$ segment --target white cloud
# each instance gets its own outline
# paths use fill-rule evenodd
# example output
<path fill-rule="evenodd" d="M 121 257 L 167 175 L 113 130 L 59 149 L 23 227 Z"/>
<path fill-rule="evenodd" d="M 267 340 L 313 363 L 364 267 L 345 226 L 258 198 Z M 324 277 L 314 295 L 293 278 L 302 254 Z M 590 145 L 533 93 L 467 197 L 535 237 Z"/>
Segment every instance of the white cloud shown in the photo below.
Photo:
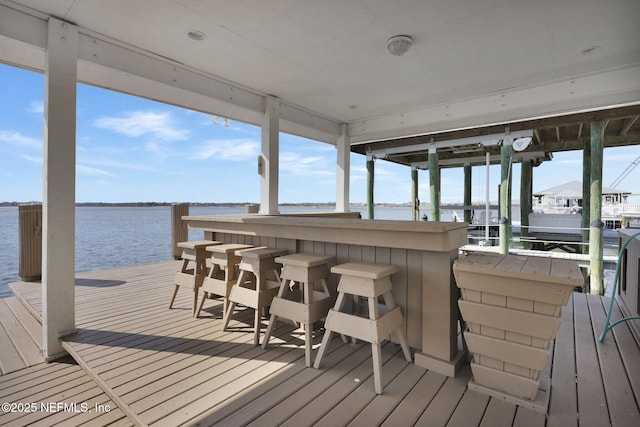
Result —
<path fill-rule="evenodd" d="M 32 101 L 29 105 L 29 107 L 25 110 L 30 113 L 35 113 L 42 114 L 44 111 L 44 104 L 42 100 L 38 100 L 40 101 Z"/>
<path fill-rule="evenodd" d="M 99 176 L 115 176 L 112 173 L 104 170 L 84 165 L 77 165 L 76 167 L 76 171 L 77 173 L 82 175 Z"/>
<path fill-rule="evenodd" d="M 83 163 L 95 165 L 101 167 L 105 167 L 132 170 L 150 172 L 155 172 L 156 168 L 149 166 L 148 162 L 141 163 L 139 164 L 135 163 L 119 162 L 107 160 L 97 160 L 93 159 L 83 161 Z"/>
<path fill-rule="evenodd" d="M 232 139 L 230 140 L 209 140 L 204 142 L 201 146 L 196 148 L 194 154 L 189 158 L 200 160 L 211 159 L 238 161 L 248 160 L 256 157 L 259 153 L 258 149 L 259 143 L 253 140 L 241 139 Z"/>
<path fill-rule="evenodd" d="M 94 121 L 94 125 L 97 127 L 110 130 L 131 137 L 137 137 L 151 134 L 150 135 L 166 141 L 184 140 L 188 138 L 189 133 L 189 129 L 178 129 L 172 122 L 171 115 L 167 112 L 163 113 L 145 112 L 138 111 L 129 113 L 123 117 L 103 117 Z"/>
<path fill-rule="evenodd" d="M 0 143 L 5 143 L 20 147 L 24 147 L 32 149 L 42 149 L 42 142 L 41 140 L 25 136 L 17 132 L 0 131 Z"/>
<path fill-rule="evenodd" d="M 280 170 L 294 174 L 301 175 L 331 175 L 335 172 L 321 169 L 322 164 L 320 163 L 327 159 L 320 156 L 313 156 L 305 157 L 293 152 L 286 152 L 280 154 Z"/>
<path fill-rule="evenodd" d="M 27 155 L 23 155 L 22 157 L 26 160 L 30 162 L 41 164 L 43 163 L 43 159 L 42 157 L 38 157 Z"/>

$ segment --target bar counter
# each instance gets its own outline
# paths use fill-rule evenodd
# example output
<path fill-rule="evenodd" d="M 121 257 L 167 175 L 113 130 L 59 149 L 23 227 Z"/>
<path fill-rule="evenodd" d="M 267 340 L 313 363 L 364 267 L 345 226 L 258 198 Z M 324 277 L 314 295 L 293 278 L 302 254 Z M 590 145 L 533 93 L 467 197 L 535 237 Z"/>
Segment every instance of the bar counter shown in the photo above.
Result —
<path fill-rule="evenodd" d="M 467 223 L 421 222 L 386 220 L 363 220 L 345 216 L 325 215 L 268 215 L 246 214 L 241 215 L 183 216 L 189 228 L 204 231 L 205 238 L 230 243 L 241 243 L 286 249 L 293 253 L 308 253 L 336 256 L 337 263 L 352 262 L 369 262 L 395 265 L 400 270 L 392 276 L 394 298 L 404 314 L 407 342 L 415 350 L 414 363 L 453 378 L 463 360 L 463 352 L 458 343 L 458 302 L 459 291 L 455 285 L 452 270 L 453 263 L 458 257 L 458 248 L 467 242 Z M 338 279 L 333 277 L 331 285 L 335 288 Z"/>

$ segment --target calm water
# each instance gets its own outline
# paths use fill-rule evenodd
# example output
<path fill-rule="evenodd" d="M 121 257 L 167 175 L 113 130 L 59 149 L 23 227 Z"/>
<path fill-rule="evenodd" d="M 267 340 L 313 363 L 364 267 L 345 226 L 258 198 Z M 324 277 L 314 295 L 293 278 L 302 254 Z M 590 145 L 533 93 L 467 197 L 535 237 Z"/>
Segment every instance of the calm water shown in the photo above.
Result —
<path fill-rule="evenodd" d="M 154 262 L 171 259 L 170 207 L 76 207 L 76 270 L 81 272 Z M 19 280 L 18 207 L 0 207 L 0 297 L 8 292 L 7 284 Z M 408 220 L 412 217 L 410 208 L 400 207 L 377 207 L 375 213 L 377 219 L 397 219 Z M 190 214 L 195 215 L 245 213 L 245 207 L 190 207 Z M 331 211 L 331 208 L 295 207 L 282 207 L 281 212 L 310 211 Z M 203 238 L 202 231 L 190 231 L 189 240 Z M 365 213 L 365 208 L 355 209 Z"/>

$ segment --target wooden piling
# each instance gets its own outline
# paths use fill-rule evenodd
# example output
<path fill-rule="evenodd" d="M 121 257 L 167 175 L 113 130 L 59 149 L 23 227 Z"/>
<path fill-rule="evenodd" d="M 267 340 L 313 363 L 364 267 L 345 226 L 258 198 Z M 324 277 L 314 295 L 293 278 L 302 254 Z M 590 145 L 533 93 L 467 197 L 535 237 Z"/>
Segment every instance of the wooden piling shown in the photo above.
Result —
<path fill-rule="evenodd" d="M 42 275 L 42 204 L 22 204 L 18 206 L 19 224 L 19 275 L 23 281 L 33 281 L 40 280 Z"/>
<path fill-rule="evenodd" d="M 174 259 L 181 259 L 182 249 L 178 247 L 178 243 L 181 242 L 188 241 L 188 232 L 187 223 L 182 220 L 182 216 L 186 216 L 189 215 L 189 204 L 185 203 L 173 203 L 171 206 L 171 239 L 172 255 Z"/>
<path fill-rule="evenodd" d="M 590 254 L 590 293 L 593 295 L 604 295 L 603 276 L 603 239 L 604 225 L 601 220 L 602 212 L 602 177 L 604 133 L 603 121 L 591 122 L 591 175 L 590 198 L 590 215 L 591 219 L 589 239 L 590 243 L 589 256 Z"/>
<path fill-rule="evenodd" d="M 472 221 L 472 211 L 469 207 L 471 206 L 472 202 L 472 166 L 469 164 L 465 164 L 463 170 L 464 168 L 464 199 L 463 203 L 465 207 L 464 214 L 464 221 L 470 224 Z"/>
<path fill-rule="evenodd" d="M 416 221 L 420 220 L 420 204 L 418 190 L 418 170 L 415 168 L 411 168 L 411 177 L 412 207 L 412 220 Z"/>
<path fill-rule="evenodd" d="M 367 207 L 368 219 L 374 219 L 374 159 L 367 159 L 366 165 L 367 173 Z"/>
<path fill-rule="evenodd" d="M 430 188 L 431 217 L 431 221 L 440 221 L 440 172 L 438 162 L 438 152 L 434 149 L 429 151 L 428 160 L 429 166 Z"/>
<path fill-rule="evenodd" d="M 523 160 L 521 167 L 520 205 L 521 228 L 520 233 L 521 239 L 525 240 L 529 235 L 529 215 L 532 210 L 532 160 Z M 526 249 L 530 249 L 532 243 L 525 241 L 522 246 Z"/>
<path fill-rule="evenodd" d="M 503 144 L 501 148 L 501 170 L 500 199 L 500 205 L 499 210 L 500 214 L 499 233 L 499 243 L 500 241 L 499 252 L 502 254 L 507 254 L 511 246 L 510 233 L 511 224 L 510 199 L 510 183 L 511 159 L 513 151 L 513 148 L 511 144 Z"/>
<path fill-rule="evenodd" d="M 590 230 L 589 229 L 591 221 L 590 214 L 590 197 L 591 175 L 591 143 L 585 143 L 583 150 L 583 162 L 582 199 L 581 225 L 582 231 L 582 253 L 587 255 L 589 252 L 589 244 L 588 246 Z"/>

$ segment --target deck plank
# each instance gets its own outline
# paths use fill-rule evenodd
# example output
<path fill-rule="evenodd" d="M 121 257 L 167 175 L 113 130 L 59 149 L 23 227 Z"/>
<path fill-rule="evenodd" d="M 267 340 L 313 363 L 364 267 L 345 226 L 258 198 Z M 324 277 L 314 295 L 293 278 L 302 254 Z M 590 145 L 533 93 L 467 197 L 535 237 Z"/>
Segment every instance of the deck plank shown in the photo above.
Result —
<path fill-rule="evenodd" d="M 612 333 L 615 337 L 627 375 L 637 402 L 639 402 L 640 392 L 640 351 L 638 351 L 638 343 L 627 322 L 623 322 L 614 327 L 605 338 L 606 341 L 610 339 Z M 624 317 L 618 303 L 614 304 L 610 321 L 614 322 Z M 631 320 L 636 322 L 640 322 L 640 320 Z M 609 309 L 607 304 L 606 309 Z"/>
<path fill-rule="evenodd" d="M 22 369 L 28 366 L 22 358 L 11 337 L 10 333 L 5 328 L 4 324 L 0 322 L 0 345 L 2 348 L 2 352 L 0 352 L 0 372 L 2 375 Z M 6 309 L 6 305 L 0 302 L 5 307 L 0 307 L 0 309 Z"/>
<path fill-rule="evenodd" d="M 611 424 L 606 409 L 607 402 L 603 385 L 595 342 L 594 332 L 592 327 L 586 294 L 574 294 L 574 314 L 576 369 L 578 396 L 579 420 L 580 426 L 592 426 L 597 427 Z"/>
<path fill-rule="evenodd" d="M 347 425 L 352 420 L 375 399 L 376 395 L 374 389 L 373 367 L 370 361 L 366 361 L 369 362 L 368 371 L 364 374 L 368 376 L 366 380 L 360 377 L 360 382 L 350 381 L 358 386 L 348 393 L 349 394 L 331 409 L 332 410 L 314 424 L 318 426 L 332 426 L 343 424 Z M 393 345 L 390 344 L 383 347 L 383 379 L 382 384 L 384 389 L 388 386 L 392 378 L 394 378 L 407 366 L 407 362 L 400 357 L 392 357 L 398 354 L 398 349 Z"/>
<path fill-rule="evenodd" d="M 416 423 L 417 426 L 445 426 L 462 398 L 467 388 L 467 384 L 471 376 L 471 370 L 467 364 L 460 372 L 456 378 L 447 378 L 441 389 L 423 413 Z"/>
<path fill-rule="evenodd" d="M 489 396 L 475 392 L 471 390 L 467 390 L 453 413 L 451 418 L 447 424 L 448 427 L 465 427 L 469 425 L 479 425 L 482 419 L 490 399 Z"/>
<path fill-rule="evenodd" d="M 571 298 L 566 306 L 561 311 L 562 322 L 555 341 L 553 356 L 549 410 L 548 427 L 578 427 L 578 411 L 576 389 L 576 363 L 574 333 L 574 311 L 573 304 L 574 298 Z"/>
<path fill-rule="evenodd" d="M 26 402 L 35 404 L 37 409 L 30 413 L 6 413 L 0 412 L 0 425 L 20 426 L 25 425 L 43 426 L 58 425 L 80 425 L 84 422 L 90 422 L 92 426 L 108 425 L 112 422 L 118 422 L 122 425 L 129 426 L 133 425 L 122 412 L 85 373 L 85 372 L 68 357 L 55 362 L 45 363 L 22 369 L 0 377 L 0 384 L 3 388 L 1 398 L 3 402 Z M 47 405 L 54 402 L 77 403 L 76 411 L 59 411 L 54 407 L 44 406 L 50 410 L 44 410 L 41 404 Z M 109 413 L 99 413 L 95 411 L 95 402 L 109 406 Z M 87 412 L 82 412 L 82 403 L 86 404 L 88 409 L 94 409 Z"/>
<path fill-rule="evenodd" d="M 295 400 L 305 395 L 315 396 L 340 379 L 348 372 L 349 366 L 359 363 L 360 358 L 364 359 L 354 346 L 344 344 L 329 348 L 324 360 L 330 368 L 326 370 L 307 369 L 303 364 L 295 364 L 284 372 L 267 377 L 250 390 L 240 394 L 232 400 L 221 403 L 193 421 L 206 425 L 218 425 L 227 426 L 246 425 L 262 415 L 274 410 L 278 413 L 283 406 L 287 412 L 291 406 L 297 407 Z"/>
<path fill-rule="evenodd" d="M 300 393 L 275 406 L 261 417 L 254 420 L 253 425 L 259 425 L 265 422 L 274 422 L 284 425 L 294 426 L 309 423 L 315 423 L 330 412 L 345 399 L 356 389 L 367 386 L 367 378 L 372 375 L 372 368 L 370 356 L 370 345 L 365 343 L 359 343 L 356 352 L 347 359 L 343 360 L 335 365 L 329 356 L 320 368 L 322 375 L 301 389 Z M 390 347 L 383 350 L 382 359 L 385 364 L 394 354 L 394 349 Z M 347 423 L 349 419 L 344 419 L 341 423 Z"/>
<path fill-rule="evenodd" d="M 349 424 L 353 426 L 366 425 L 381 425 L 414 387 L 417 382 L 424 374 L 424 370 L 418 368 L 414 365 L 407 363 L 404 369 L 388 384 L 384 390 L 384 394 L 376 396 Z M 402 420 L 399 425 L 407 425 L 407 420 Z"/>
<path fill-rule="evenodd" d="M 614 334 L 612 338 L 602 342 L 596 341 L 596 348 L 600 362 L 600 366 L 612 426 L 640 425 L 640 411 L 634 397 L 622 360 Z M 595 335 L 604 328 L 606 317 L 605 309 L 602 303 L 608 303 L 608 298 L 604 299 L 589 299 L 588 303 L 594 332 Z"/>
<path fill-rule="evenodd" d="M 425 371 L 415 386 L 407 396 L 398 404 L 393 412 L 387 418 L 381 426 L 393 427 L 400 425 L 411 425 L 415 424 L 426 407 L 427 407 L 443 385 L 447 377 L 433 371 Z"/>
<path fill-rule="evenodd" d="M 330 425 L 395 425 L 545 426 L 545 416 L 468 390 L 470 368 L 466 365 L 456 378 L 448 378 L 406 362 L 393 344 L 383 346 L 385 390 L 379 397 L 373 390 L 371 353 L 368 344 L 351 345 L 335 340 L 320 370 L 305 367 L 302 335 L 289 324 L 279 323 L 267 351 L 252 345 L 252 309 L 239 310 L 227 331 L 221 331 L 220 300 L 211 300 L 199 320 L 191 316 L 192 293 L 180 290 L 173 310 L 168 309 L 174 273 L 179 263 L 171 262 L 78 274 L 76 284 L 78 334 L 66 338 L 65 344 L 95 381 L 89 380 L 79 366 L 41 364 L 0 376 L 0 398 L 53 399 L 52 393 L 63 392 L 72 399 L 123 406 L 114 412 L 101 414 L 47 415 L 11 418 L 9 414 L 0 414 L 0 422 L 72 425 L 130 425 L 134 422 L 155 425 Z M 638 345 L 625 324 L 616 327 L 606 339 L 612 342 L 600 347 L 596 342 L 607 304 L 599 297 L 575 294 L 562 312 L 562 324 L 553 349 L 549 427 L 568 426 L 579 426 L 609 424 L 608 412 L 615 426 L 635 421 L 625 410 L 637 411 L 640 365 Z M 18 298 L 34 303 L 36 313 L 41 305 L 41 286 L 36 284 L 19 284 Z M 32 320 L 23 329 L 31 335 L 38 332 Z M 613 320 L 621 316 L 618 304 L 614 304 Z M 362 258 L 377 259 L 378 254 L 366 252 Z M 11 302 L 0 307 L 20 311 Z M 336 247 L 337 254 L 347 248 Z"/>
<path fill-rule="evenodd" d="M 492 398 L 489 402 L 485 413 L 480 424 L 480 427 L 508 427 L 512 426 L 514 419 L 517 407 L 509 403 L 496 399 Z"/>
<path fill-rule="evenodd" d="M 24 320 L 17 317 L 6 300 L 15 300 L 15 297 L 6 298 L 0 299 L 0 304 L 5 304 L 0 310 L 0 321 L 7 332 L 9 338 L 18 352 L 21 358 L 24 362 L 25 366 L 30 366 L 44 362 L 39 343 L 36 342 L 28 331 L 23 325 Z"/>

